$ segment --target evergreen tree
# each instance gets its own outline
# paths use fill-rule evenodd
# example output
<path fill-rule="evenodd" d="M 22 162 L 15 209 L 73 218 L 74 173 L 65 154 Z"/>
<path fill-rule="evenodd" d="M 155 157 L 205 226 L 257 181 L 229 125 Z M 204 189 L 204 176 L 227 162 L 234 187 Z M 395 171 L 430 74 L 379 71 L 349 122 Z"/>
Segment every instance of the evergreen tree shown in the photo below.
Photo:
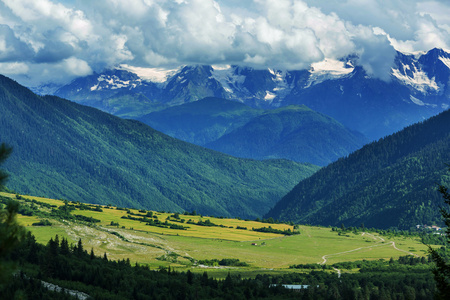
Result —
<path fill-rule="evenodd" d="M 35 237 L 30 233 L 32 232 L 28 232 L 27 235 L 27 247 L 29 250 L 28 254 L 27 255 L 27 261 L 33 263 L 38 263 L 38 248 Z"/>
<path fill-rule="evenodd" d="M 2 143 L 0 147 L 0 164 L 1 164 L 8 158 L 12 151 L 12 148 L 11 148 L 5 145 L 7 144 Z M 4 189 L 3 188 L 3 185 L 6 180 L 8 176 L 7 173 L 2 170 L 0 170 L 0 190 Z"/>
<path fill-rule="evenodd" d="M 190 285 L 194 284 L 193 283 L 193 279 L 194 277 L 191 271 L 189 269 L 187 272 L 187 283 Z"/>
<path fill-rule="evenodd" d="M 0 210 L 0 285 L 5 282 L 13 270 L 13 266 L 7 262 L 7 257 L 25 236 L 25 231 L 23 227 L 19 225 L 16 219 L 16 215 L 19 209 L 19 204 L 13 201 L 9 201 L 5 209 Z M 3 163 L 10 154 L 12 149 L 3 144 L 0 147 L 0 164 Z M 8 176 L 4 171 L 0 170 L 0 190 L 2 190 L 3 184 Z"/>
<path fill-rule="evenodd" d="M 435 278 L 438 290 L 437 299 L 450 299 L 450 263 L 446 262 L 444 258 L 434 249 L 429 246 L 429 251 L 433 260 L 436 264 L 436 267 L 433 271 Z M 447 227 L 446 232 L 447 239 L 447 243 L 450 243 L 450 212 L 445 209 L 446 208 L 441 207 L 440 211 L 445 223 Z M 446 204 L 450 206 L 450 194 L 447 187 L 440 185 L 439 187 L 439 191 L 442 195 Z"/>
<path fill-rule="evenodd" d="M 60 247 L 61 249 L 60 253 L 64 255 L 68 255 L 70 252 L 69 247 L 68 240 L 63 237 L 61 241 Z"/>
<path fill-rule="evenodd" d="M 75 252 L 78 256 L 82 256 L 82 255 L 84 251 L 82 242 L 81 238 L 80 238 L 77 244 L 77 247 L 75 248 Z"/>

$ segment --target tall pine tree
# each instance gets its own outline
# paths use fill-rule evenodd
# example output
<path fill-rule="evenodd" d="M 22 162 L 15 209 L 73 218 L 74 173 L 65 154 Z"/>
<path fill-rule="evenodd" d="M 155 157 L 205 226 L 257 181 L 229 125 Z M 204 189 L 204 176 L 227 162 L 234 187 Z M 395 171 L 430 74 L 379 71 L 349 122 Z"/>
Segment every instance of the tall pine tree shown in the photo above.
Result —
<path fill-rule="evenodd" d="M 450 263 L 446 262 L 444 258 L 434 249 L 429 246 L 429 251 L 433 260 L 437 265 L 433 271 L 435 278 L 438 290 L 438 294 L 436 296 L 437 299 L 450 299 Z M 441 207 L 440 211 L 445 223 L 447 227 L 446 232 L 447 239 L 447 243 L 450 244 L 450 212 L 445 209 L 446 208 Z M 440 185 L 439 187 L 439 191 L 442 195 L 446 204 L 450 206 L 450 194 L 447 187 Z"/>
<path fill-rule="evenodd" d="M 8 278 L 13 270 L 13 265 L 8 260 L 8 256 L 24 237 L 25 235 L 25 229 L 17 223 L 16 217 L 19 207 L 18 203 L 10 200 L 5 209 L 0 209 L 0 285 L 8 280 Z M 12 149 L 4 144 L 0 145 L 0 164 L 4 162 L 11 153 Z M 0 170 L 0 190 L 3 190 L 3 185 L 8 175 L 2 170 Z"/>
<path fill-rule="evenodd" d="M 12 151 L 12 148 L 8 147 L 6 144 L 2 143 L 0 147 L 0 164 L 1 164 L 8 158 Z M 0 170 L 0 190 L 4 189 L 3 188 L 3 186 L 8 176 L 7 173 L 2 170 Z"/>

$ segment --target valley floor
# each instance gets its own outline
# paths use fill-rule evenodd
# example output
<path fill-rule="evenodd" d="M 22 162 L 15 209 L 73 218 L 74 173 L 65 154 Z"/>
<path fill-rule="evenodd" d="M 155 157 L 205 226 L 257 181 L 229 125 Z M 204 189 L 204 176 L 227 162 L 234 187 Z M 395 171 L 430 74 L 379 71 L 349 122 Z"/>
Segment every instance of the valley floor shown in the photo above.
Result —
<path fill-rule="evenodd" d="M 229 273 L 239 273 L 243 277 L 253 277 L 259 274 L 276 274 L 302 271 L 288 267 L 293 265 L 306 264 L 316 264 L 329 265 L 340 262 L 397 258 L 401 256 L 410 255 L 417 257 L 427 255 L 427 248 L 417 237 L 397 236 L 382 236 L 376 233 L 362 232 L 337 233 L 330 228 L 309 226 L 298 226 L 299 234 L 288 236 L 282 234 L 253 231 L 252 228 L 269 227 L 278 230 L 296 230 L 289 224 L 270 224 L 258 222 L 193 215 L 179 215 L 179 220 L 175 219 L 173 214 L 162 212 L 151 212 L 152 218 L 156 220 L 168 221 L 185 226 L 185 230 L 149 226 L 145 222 L 121 217 L 143 215 L 143 211 L 102 206 L 101 211 L 74 208 L 70 214 L 95 218 L 98 222 L 93 223 L 46 217 L 39 213 L 29 216 L 19 215 L 19 221 L 36 236 L 38 242 L 45 244 L 54 236 L 64 237 L 74 244 L 81 238 L 85 249 L 92 249 L 97 256 L 106 254 L 109 259 L 117 260 L 128 259 L 135 263 L 144 264 L 156 269 L 168 267 L 181 271 L 203 272 L 207 270 L 209 275 L 222 279 Z M 43 203 L 54 205 L 53 209 L 67 205 L 64 201 L 26 196 L 19 196 L 26 206 L 34 200 L 35 207 Z M 199 260 L 237 259 L 249 266 L 205 266 Z M 31 226 L 43 219 L 49 220 L 52 226 Z M 216 226 L 198 226 L 199 221 L 207 220 Z M 14 194 L 2 194 L 2 196 L 17 198 Z M 46 209 L 40 206 L 41 213 Z M 329 272 L 341 272 L 336 269 Z"/>

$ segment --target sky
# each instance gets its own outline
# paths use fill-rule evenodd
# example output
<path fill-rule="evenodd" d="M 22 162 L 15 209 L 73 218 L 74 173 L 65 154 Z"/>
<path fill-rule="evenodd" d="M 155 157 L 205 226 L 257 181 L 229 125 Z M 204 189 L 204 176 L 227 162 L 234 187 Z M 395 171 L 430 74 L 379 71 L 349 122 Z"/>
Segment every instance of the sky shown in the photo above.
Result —
<path fill-rule="evenodd" d="M 35 86 L 47 83 L 66 83 L 77 77 L 84 76 L 123 64 L 136 67 L 169 69 L 191 64 L 240 65 L 261 69 L 269 67 L 282 70 L 303 69 L 326 58 L 339 59 L 355 54 L 359 57 L 358 62 L 371 76 L 387 80 L 396 51 L 409 52 L 427 51 L 436 47 L 450 50 L 450 1 L 388 0 L 165 0 L 0 0 L 0 74 L 10 77 L 27 86 Z"/>

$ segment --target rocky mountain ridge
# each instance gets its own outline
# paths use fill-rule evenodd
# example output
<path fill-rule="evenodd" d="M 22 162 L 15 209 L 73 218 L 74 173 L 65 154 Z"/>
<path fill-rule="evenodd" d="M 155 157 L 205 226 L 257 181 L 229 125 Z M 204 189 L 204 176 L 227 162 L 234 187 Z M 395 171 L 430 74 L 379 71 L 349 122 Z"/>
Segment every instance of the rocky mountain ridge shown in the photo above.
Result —
<path fill-rule="evenodd" d="M 114 106 L 126 107 L 125 113 L 121 110 L 123 117 L 136 117 L 136 110 L 142 115 L 166 107 L 192 102 L 208 97 L 215 97 L 242 102 L 249 106 L 268 109 L 291 105 L 305 105 L 318 112 L 331 116 L 348 127 L 361 132 L 371 139 L 377 139 L 402 129 L 404 127 L 437 114 L 450 106 L 449 82 L 450 78 L 450 54 L 442 49 L 433 49 L 425 53 L 417 54 L 407 54 L 398 52 L 392 69 L 389 83 L 369 76 L 362 67 L 358 66 L 355 57 L 340 60 L 328 59 L 311 65 L 310 69 L 300 70 L 276 70 L 270 69 L 260 70 L 238 66 L 210 66 L 204 65 L 186 66 L 176 70 L 154 72 L 152 76 L 145 76 L 143 72 L 127 66 L 80 78 L 54 91 L 55 95 L 116 114 L 112 108 L 104 103 L 105 99 L 116 99 L 123 94 L 141 97 L 141 106 L 137 107 L 124 101 L 115 101 Z"/>

